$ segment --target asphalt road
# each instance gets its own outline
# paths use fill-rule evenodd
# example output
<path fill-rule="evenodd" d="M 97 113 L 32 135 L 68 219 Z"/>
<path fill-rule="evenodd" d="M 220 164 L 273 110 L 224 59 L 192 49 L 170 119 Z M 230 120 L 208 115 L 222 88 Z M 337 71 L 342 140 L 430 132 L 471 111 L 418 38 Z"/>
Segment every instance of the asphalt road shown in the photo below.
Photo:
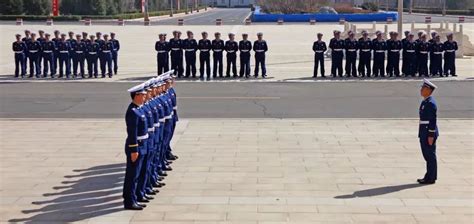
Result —
<path fill-rule="evenodd" d="M 180 118 L 417 118 L 420 99 L 419 94 L 419 82 L 377 82 L 317 83 L 284 83 L 271 82 L 267 83 L 178 83 L 177 88 Z M 134 83 L 0 83 L 0 118 L 122 118 L 130 100 L 127 90 Z M 474 118 L 474 82 L 470 81 L 437 82 L 439 89 L 435 95 L 438 101 L 440 118 Z"/>
<path fill-rule="evenodd" d="M 250 8 L 216 8 L 208 12 L 199 14 L 189 14 L 183 17 L 177 18 L 162 19 L 158 21 L 152 21 L 153 24 L 160 25 L 178 25 L 178 19 L 183 19 L 185 25 L 216 25 L 216 19 L 222 19 L 222 23 L 225 25 L 240 25 L 244 24 L 244 19 L 251 13 Z"/>

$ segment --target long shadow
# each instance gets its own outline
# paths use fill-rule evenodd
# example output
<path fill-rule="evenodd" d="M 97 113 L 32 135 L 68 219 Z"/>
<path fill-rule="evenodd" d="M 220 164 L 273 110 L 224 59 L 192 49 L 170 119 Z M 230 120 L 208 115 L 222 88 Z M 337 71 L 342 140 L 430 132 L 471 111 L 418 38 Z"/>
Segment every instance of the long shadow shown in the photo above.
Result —
<path fill-rule="evenodd" d="M 62 182 L 62 185 L 53 187 L 56 192 L 43 194 L 45 200 L 31 202 L 33 205 L 44 206 L 36 209 L 23 210 L 22 214 L 35 214 L 27 218 L 18 218 L 10 219 L 9 222 L 33 223 L 42 222 L 73 222 L 118 212 L 123 210 L 121 198 L 122 186 L 125 167 L 123 163 L 113 164 L 91 167 L 87 169 L 73 170 L 74 175 L 65 175 L 66 180 Z"/>
<path fill-rule="evenodd" d="M 418 188 L 419 187 L 425 186 L 427 185 L 422 185 L 417 183 L 415 184 L 406 184 L 402 185 L 388 186 L 357 191 L 350 195 L 340 195 L 333 198 L 338 199 L 347 199 L 361 197 L 370 197 L 382 195 L 396 192 L 408 189 Z"/>

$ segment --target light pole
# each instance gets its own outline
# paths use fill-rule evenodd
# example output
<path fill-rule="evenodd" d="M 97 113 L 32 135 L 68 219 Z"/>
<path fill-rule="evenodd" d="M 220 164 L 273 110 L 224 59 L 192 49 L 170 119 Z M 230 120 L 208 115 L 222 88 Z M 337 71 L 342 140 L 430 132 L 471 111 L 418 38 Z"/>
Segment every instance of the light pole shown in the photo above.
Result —
<path fill-rule="evenodd" d="M 173 1 L 175 0 L 170 0 L 170 17 L 173 17 Z"/>
<path fill-rule="evenodd" d="M 397 20 L 398 27 L 398 31 L 399 35 L 402 35 L 403 29 L 403 0 L 398 0 L 398 22 Z"/>
<path fill-rule="evenodd" d="M 442 15 L 445 16 L 446 14 L 446 0 L 443 0 L 443 4 Z"/>

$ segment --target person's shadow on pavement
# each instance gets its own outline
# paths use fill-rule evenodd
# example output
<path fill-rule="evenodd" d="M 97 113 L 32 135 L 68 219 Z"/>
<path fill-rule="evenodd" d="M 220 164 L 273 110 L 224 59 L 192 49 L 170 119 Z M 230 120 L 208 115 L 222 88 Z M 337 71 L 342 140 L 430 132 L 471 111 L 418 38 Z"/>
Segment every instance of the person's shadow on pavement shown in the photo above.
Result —
<path fill-rule="evenodd" d="M 396 192 L 408 189 L 416 188 L 421 187 L 427 185 L 423 185 L 416 183 L 412 183 L 414 184 L 406 184 L 402 185 L 388 186 L 357 191 L 350 195 L 342 195 L 336 196 L 333 198 L 338 199 L 348 199 L 360 197 L 370 197 L 382 195 Z"/>
<path fill-rule="evenodd" d="M 55 197 L 53 199 L 32 202 L 32 204 L 42 206 L 41 208 L 21 211 L 25 214 L 34 214 L 32 217 L 26 218 L 10 219 L 9 222 L 35 223 L 40 222 L 44 223 L 53 222 L 73 222 L 121 211 L 123 210 L 122 197 L 122 187 L 125 166 L 123 163 L 97 166 L 82 170 L 73 170 L 80 174 L 65 176 L 68 180 L 62 182 L 63 186 L 52 187 L 54 189 L 63 191 L 52 193 L 46 193 L 42 196 L 49 197 Z"/>

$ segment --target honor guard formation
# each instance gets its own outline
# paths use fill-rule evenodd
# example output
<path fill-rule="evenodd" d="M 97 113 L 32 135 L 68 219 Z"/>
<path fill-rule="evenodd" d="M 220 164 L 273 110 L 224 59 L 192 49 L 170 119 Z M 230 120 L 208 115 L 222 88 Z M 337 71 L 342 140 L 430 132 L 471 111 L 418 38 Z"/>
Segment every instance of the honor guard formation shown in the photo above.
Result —
<path fill-rule="evenodd" d="M 155 189 L 163 186 L 166 184 L 161 182 L 167 174 L 166 171 L 171 171 L 172 169 L 169 165 L 179 157 L 172 154 L 170 143 L 173 136 L 176 124 L 178 120 L 177 108 L 176 93 L 173 87 L 174 82 L 173 69 L 171 71 L 129 89 L 132 101 L 127 109 L 125 117 L 127 130 L 127 137 L 125 145 L 126 163 L 126 171 L 123 190 L 124 208 L 132 210 L 142 210 L 150 200 L 154 199 L 152 195 L 156 195 L 159 191 Z"/>
<path fill-rule="evenodd" d="M 214 38 L 212 41 L 208 39 L 208 32 L 201 32 L 202 38 L 198 41 L 194 39 L 194 35 L 192 31 L 186 31 L 187 38 L 181 39 L 181 31 L 173 31 L 173 38 L 168 41 L 166 39 L 167 34 L 163 33 L 159 34 L 159 41 L 156 42 L 155 49 L 157 52 L 157 62 L 158 74 L 162 74 L 166 72 L 170 69 L 174 69 L 174 75 L 178 78 L 197 78 L 196 55 L 199 50 L 199 78 L 202 80 L 210 80 L 212 72 L 212 78 L 224 78 L 224 72 L 223 57 L 225 51 L 227 64 L 225 77 L 228 78 L 249 78 L 251 71 L 250 65 L 251 55 L 251 51 L 255 51 L 255 62 L 254 77 L 258 78 L 261 67 L 261 74 L 264 79 L 266 75 L 265 55 L 268 50 L 267 44 L 263 37 L 263 33 L 258 33 L 256 41 L 252 44 L 248 39 L 248 33 L 242 33 L 242 40 L 236 42 L 234 33 L 229 33 L 226 41 L 222 40 L 219 32 L 214 33 Z M 240 70 L 237 74 L 237 55 L 240 50 Z M 183 50 L 186 66 L 184 70 L 183 62 Z M 211 73 L 211 51 L 213 60 Z"/>
<path fill-rule="evenodd" d="M 25 30 L 23 39 L 20 34 L 16 34 L 16 40 L 12 45 L 15 57 L 15 77 L 25 77 L 28 72 L 28 78 L 36 77 L 37 78 L 46 78 L 49 76 L 54 79 L 58 73 L 58 78 L 75 78 L 79 77 L 86 78 L 98 78 L 99 74 L 98 69 L 100 63 L 101 78 L 110 77 L 117 74 L 118 68 L 118 52 L 120 49 L 120 43 L 115 37 L 115 33 L 106 34 L 102 35 L 99 31 L 94 35 L 89 35 L 85 32 L 75 35 L 74 32 L 69 32 L 68 35 L 57 30 L 53 32 L 55 37 L 51 39 L 51 35 L 41 30 L 38 31 L 38 36 L 28 30 Z M 87 73 L 84 69 L 87 61 Z"/>
<path fill-rule="evenodd" d="M 401 77 L 401 75 L 408 77 L 414 77 L 417 75 L 421 77 L 446 76 L 456 76 L 455 65 L 455 51 L 458 50 L 458 45 L 453 39 L 453 33 L 447 34 L 447 41 L 442 43 L 439 35 L 435 32 L 431 33 L 431 39 L 428 40 L 427 34 L 423 32 L 418 32 L 418 39 L 414 40 L 414 34 L 406 31 L 404 39 L 399 40 L 397 32 L 390 32 L 390 39 L 384 40 L 380 31 L 376 31 L 376 38 L 371 40 L 366 31 L 362 31 L 362 36 L 359 40 L 355 39 L 355 33 L 351 31 L 347 32 L 349 37 L 344 40 L 341 37 L 341 32 L 336 30 L 333 37 L 330 41 L 329 46 L 332 61 L 331 68 L 331 75 L 334 77 L 343 77 L 343 72 L 348 77 L 386 77 L 385 73 L 390 77 Z M 321 76 L 325 78 L 324 59 L 324 55 L 327 50 L 326 43 L 322 40 L 323 34 L 317 33 L 317 40 L 313 44 L 313 50 L 315 53 L 313 77 L 318 77 L 318 67 Z M 400 73 L 400 53 L 402 56 L 402 68 Z M 344 53 L 345 55 L 346 63 L 343 71 L 343 63 Z M 359 57 L 359 63 L 356 70 L 356 66 L 357 54 Z M 385 67 L 385 57 L 387 57 L 387 64 Z M 373 56 L 373 66 L 370 65 Z M 428 70 L 428 57 L 430 61 Z M 444 66 L 443 63 L 443 54 L 444 56 Z"/>

